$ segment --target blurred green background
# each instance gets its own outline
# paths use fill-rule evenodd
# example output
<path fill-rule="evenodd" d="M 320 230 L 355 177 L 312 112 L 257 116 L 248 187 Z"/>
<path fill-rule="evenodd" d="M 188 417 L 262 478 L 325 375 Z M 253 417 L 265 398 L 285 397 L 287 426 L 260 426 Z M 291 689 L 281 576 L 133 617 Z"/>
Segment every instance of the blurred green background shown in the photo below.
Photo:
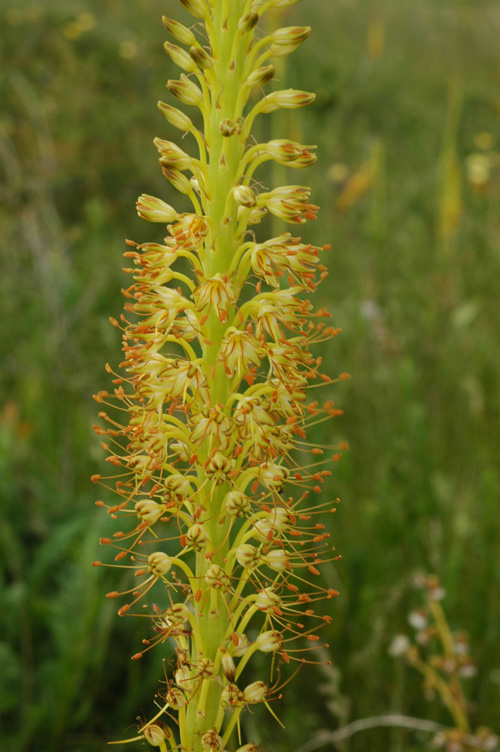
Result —
<path fill-rule="evenodd" d="M 500 728 L 500 467 L 500 294 L 500 4 L 483 0 L 306 0 L 285 14 L 283 24 L 311 24 L 313 35 L 279 74 L 281 85 L 318 91 L 316 106 L 261 122 L 262 135 L 318 143 L 319 164 L 292 180 L 310 184 L 322 209 L 319 221 L 306 227 L 304 237 L 317 244 L 330 243 L 329 278 L 318 291 L 318 305 L 327 304 L 343 333 L 325 351 L 327 373 L 351 372 L 353 378 L 327 395 L 346 411 L 320 438 L 350 441 L 351 451 L 337 464 L 329 491 L 343 500 L 331 530 L 343 561 L 328 571 L 329 584 L 340 590 L 328 636 L 333 668 L 304 670 L 287 688 L 286 703 L 274 707 L 287 724 L 284 732 L 266 712 L 247 715 L 247 732 L 277 752 L 300 749 L 319 731 L 390 710 L 447 723 L 446 711 L 425 697 L 420 676 L 387 654 L 393 636 L 408 631 L 407 614 L 420 603 L 409 585 L 415 571 L 436 572 L 446 589 L 445 605 L 451 626 L 468 629 L 478 671 L 468 682 L 473 724 Z M 120 361 L 120 340 L 107 318 L 120 313 L 124 238 L 159 239 L 158 233 L 135 216 L 134 201 L 142 191 L 176 201 L 158 170 L 152 137 L 176 138 L 156 109 L 157 99 L 171 100 L 163 85 L 178 74 L 163 51 L 162 13 L 187 19 L 175 0 L 1 0 L 0 97 L 0 348 L 2 353 L 0 379 L 0 745 L 2 752 L 95 752 L 130 728 L 139 712 L 148 713 L 162 672 L 159 653 L 142 662 L 129 661 L 143 635 L 133 620 L 120 619 L 103 593 L 118 586 L 116 570 L 92 569 L 100 536 L 109 534 L 108 520 L 93 505 L 96 490 L 88 478 L 102 467 L 103 456 L 91 428 L 98 410 L 90 394 L 108 385 L 103 363 Z M 342 748 L 346 752 L 404 752 L 428 749 L 429 735 L 378 728 L 352 737 Z"/>

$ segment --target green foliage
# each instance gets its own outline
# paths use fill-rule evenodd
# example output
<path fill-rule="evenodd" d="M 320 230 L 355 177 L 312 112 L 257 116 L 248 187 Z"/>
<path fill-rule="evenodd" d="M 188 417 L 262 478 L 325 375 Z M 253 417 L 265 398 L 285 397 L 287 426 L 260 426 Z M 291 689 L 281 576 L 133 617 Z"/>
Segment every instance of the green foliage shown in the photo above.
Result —
<path fill-rule="evenodd" d="M 342 683 L 309 665 L 287 690 L 286 731 L 257 713 L 247 721 L 279 752 L 311 739 L 319 729 L 392 710 L 445 723 L 447 714 L 425 700 L 418 677 L 386 655 L 393 635 L 404 631 L 409 604 L 406 585 L 416 570 L 435 571 L 446 589 L 449 623 L 468 629 L 478 673 L 470 682 L 473 724 L 495 727 L 500 703 L 499 506 L 500 368 L 498 354 L 500 127 L 495 66 L 499 28 L 496 8 L 487 1 L 314 0 L 292 7 L 285 23 L 313 25 L 313 37 L 291 60 L 284 85 L 319 91 L 317 106 L 287 119 L 290 137 L 319 145 L 320 167 L 306 177 L 323 209 L 307 240 L 333 243 L 329 278 L 319 290 L 343 333 L 324 354 L 326 372 L 349 371 L 353 377 L 330 396 L 346 410 L 330 438 L 318 431 L 318 441 L 348 439 L 352 451 L 337 465 L 330 492 L 343 498 L 332 529 L 343 563 L 332 568 L 330 585 L 341 591 L 328 640 Z M 121 311 L 119 266 L 124 237 L 139 234 L 132 203 L 142 191 L 172 198 L 158 176 L 152 136 L 166 127 L 160 113 L 152 128 L 151 113 L 174 69 L 162 49 L 164 34 L 159 20 L 166 3 L 155 0 L 4 3 L 0 15 L 4 35 L 0 59 L 0 226 L 2 230 L 0 292 L 0 502 L 0 700 L 2 752 L 101 750 L 110 730 L 125 726 L 140 701 L 156 689 L 158 669 L 146 662 L 123 668 L 123 653 L 133 655 L 140 639 L 133 624 L 120 623 L 118 649 L 110 612 L 102 607 L 105 575 L 89 567 L 105 529 L 93 511 L 94 491 L 88 477 L 103 466 L 91 428 L 97 410 L 89 395 L 104 383 L 103 364 L 120 346 L 106 318 Z M 373 729 L 353 737 L 344 748 L 350 752 L 422 749 L 428 738 L 397 730 Z M 323 702 L 312 701 L 303 688 L 312 682 L 327 686 Z"/>

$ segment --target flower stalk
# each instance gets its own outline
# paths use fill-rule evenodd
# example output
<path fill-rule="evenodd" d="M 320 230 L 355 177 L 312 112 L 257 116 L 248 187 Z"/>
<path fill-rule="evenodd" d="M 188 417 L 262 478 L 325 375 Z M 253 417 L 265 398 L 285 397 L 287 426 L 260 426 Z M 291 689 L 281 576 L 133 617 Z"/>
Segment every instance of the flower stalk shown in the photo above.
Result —
<path fill-rule="evenodd" d="M 174 42 L 165 43 L 166 52 L 183 73 L 167 85 L 172 95 L 201 112 L 201 131 L 183 111 L 161 101 L 158 106 L 170 125 L 193 137 L 196 157 L 168 140 L 154 139 L 166 180 L 191 201 L 193 212 L 179 212 L 163 199 L 143 194 L 136 204 L 141 218 L 168 226 L 164 243 L 127 241 L 133 284 L 125 291 L 125 313 L 112 323 L 123 330 L 124 359 L 117 374 L 107 365 L 115 386 L 113 393 L 99 392 L 94 398 L 104 406 L 98 431 L 116 475 L 92 477 L 120 497 L 107 511 L 122 527 L 102 544 L 115 549 L 115 566 L 128 567 L 135 579 L 129 590 L 107 594 L 125 601 L 118 611 L 121 616 L 148 616 L 149 628 L 135 659 L 169 640 L 176 646 L 172 672 L 157 696 L 158 712 L 128 741 L 143 740 L 163 751 L 201 752 L 223 750 L 236 732 L 241 752 L 253 752 L 257 746 L 242 739 L 240 721 L 247 708 L 261 702 L 276 716 L 269 703 L 281 695 L 281 685 L 247 679 L 246 668 L 256 652 L 271 654 L 274 663 L 306 662 L 306 652 L 320 646 L 319 628 L 332 620 L 316 606 L 338 594 L 319 579 L 321 563 L 337 559 L 319 515 L 335 511 L 337 501 L 317 502 L 329 465 L 347 446 L 325 447 L 307 443 L 307 428 L 341 414 L 331 401 L 322 405 L 310 396 L 312 387 L 337 381 L 321 372 L 321 358 L 310 351 L 339 333 L 329 324 L 326 310 L 315 311 L 307 296 L 327 274 L 321 258 L 329 246 L 315 247 L 288 232 L 259 243 L 251 229 L 268 213 L 293 225 L 315 219 L 318 207 L 310 202 L 310 189 L 295 184 L 264 191 L 253 175 L 266 160 L 298 169 L 315 163 L 314 148 L 283 139 L 253 145 L 250 130 L 255 118 L 281 108 L 292 109 L 311 104 L 315 95 L 290 89 L 263 94 L 261 87 L 273 79 L 274 67 L 266 61 L 292 53 L 310 34 L 309 27 L 287 27 L 262 37 L 258 22 L 269 9 L 289 7 L 298 0 L 180 0 L 196 21 L 190 29 L 171 19 L 162 19 Z"/>

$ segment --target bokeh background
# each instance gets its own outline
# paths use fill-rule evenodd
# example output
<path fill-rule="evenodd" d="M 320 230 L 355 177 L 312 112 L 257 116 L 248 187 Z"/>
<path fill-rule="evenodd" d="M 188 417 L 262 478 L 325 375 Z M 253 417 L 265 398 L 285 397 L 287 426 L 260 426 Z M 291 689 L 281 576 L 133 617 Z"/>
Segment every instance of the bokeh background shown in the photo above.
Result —
<path fill-rule="evenodd" d="M 408 614 L 420 601 L 410 584 L 416 572 L 436 573 L 447 591 L 443 604 L 452 627 L 468 630 L 478 673 L 467 682 L 473 724 L 500 728 L 500 358 L 500 56 L 500 4 L 484 0 L 306 0 L 285 13 L 283 24 L 312 24 L 313 35 L 279 73 L 280 85 L 318 91 L 317 103 L 308 110 L 277 115 L 260 123 L 262 137 L 285 137 L 318 144 L 319 164 L 300 175 L 323 210 L 303 236 L 315 243 L 330 242 L 329 277 L 317 293 L 318 305 L 327 304 L 343 333 L 324 352 L 327 373 L 351 372 L 353 379 L 323 393 L 346 412 L 329 429 L 328 441 L 349 440 L 351 449 L 336 466 L 329 492 L 343 500 L 331 529 L 343 561 L 327 571 L 328 584 L 340 590 L 327 636 L 333 667 L 303 669 L 275 708 L 286 724 L 284 732 L 266 712 L 246 716 L 247 734 L 280 752 L 310 744 L 320 730 L 391 711 L 446 723 L 450 720 L 440 703 L 427 699 L 419 674 L 388 654 L 394 636 L 409 631 Z M 109 534 L 109 522 L 93 503 L 97 496 L 89 476 L 102 468 L 103 456 L 91 428 L 98 411 L 90 394 L 108 385 L 104 363 L 120 361 L 120 340 L 107 318 L 120 313 L 124 238 L 158 240 L 157 229 L 138 220 L 133 203 L 142 191 L 176 201 L 159 172 L 152 137 L 177 138 L 155 108 L 157 99 L 170 100 L 163 84 L 177 73 L 163 51 L 162 13 L 187 19 L 175 0 L 0 0 L 0 350 L 0 749 L 4 752 L 98 752 L 149 710 L 162 673 L 159 654 L 135 663 L 129 660 L 142 636 L 133 619 L 119 619 L 104 593 L 117 587 L 116 571 L 91 568 L 100 536 Z M 345 752 L 405 752 L 428 749 L 429 734 L 377 728 L 352 737 L 342 748 Z"/>

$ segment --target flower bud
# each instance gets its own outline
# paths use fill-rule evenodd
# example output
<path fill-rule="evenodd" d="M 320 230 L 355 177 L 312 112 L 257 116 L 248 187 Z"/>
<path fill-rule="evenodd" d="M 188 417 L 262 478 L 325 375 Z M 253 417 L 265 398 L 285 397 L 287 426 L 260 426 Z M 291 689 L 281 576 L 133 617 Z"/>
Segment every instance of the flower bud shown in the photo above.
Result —
<path fill-rule="evenodd" d="M 181 474 L 171 474 L 165 479 L 164 484 L 165 492 L 171 500 L 174 495 L 179 500 L 183 499 L 191 494 L 192 490 L 191 482 L 189 477 Z"/>
<path fill-rule="evenodd" d="M 166 554 L 162 552 L 155 552 L 150 554 L 148 558 L 148 571 L 154 575 L 158 577 L 162 576 L 168 573 L 171 567 L 171 558 Z"/>
<path fill-rule="evenodd" d="M 184 50 L 176 45 L 166 42 L 164 44 L 165 50 L 175 64 L 183 70 L 189 73 L 192 73 L 196 71 L 198 67 L 192 57 Z"/>
<path fill-rule="evenodd" d="M 264 463 L 259 470 L 259 477 L 262 484 L 270 490 L 277 490 L 281 489 L 283 485 L 289 477 L 289 472 L 287 468 L 282 466 L 271 463 Z"/>
<path fill-rule="evenodd" d="M 287 109 L 293 109 L 303 107 L 312 103 L 316 99 L 316 94 L 291 89 L 286 90 L 281 90 L 273 92 L 265 97 L 258 106 L 261 112 L 266 113 L 274 112 L 280 108 Z"/>
<path fill-rule="evenodd" d="M 162 22 L 172 36 L 179 42 L 186 45 L 195 45 L 197 41 L 195 36 L 192 31 L 180 23 L 165 16 L 162 16 Z"/>
<path fill-rule="evenodd" d="M 256 10 L 252 10 L 240 19 L 238 23 L 238 27 L 239 31 L 243 34 L 248 32 L 252 30 L 257 24 L 259 20 L 259 14 Z"/>
<path fill-rule="evenodd" d="M 274 571 L 278 572 L 282 572 L 289 568 L 289 562 L 288 557 L 285 551 L 281 548 L 277 548 L 270 551 L 263 557 L 263 561 Z"/>
<path fill-rule="evenodd" d="M 266 588 L 257 594 L 255 601 L 255 605 L 260 609 L 258 610 L 269 612 L 274 610 L 274 608 L 278 608 L 281 606 L 282 602 L 281 598 L 270 588 Z"/>
<path fill-rule="evenodd" d="M 173 142 L 156 137 L 153 141 L 160 155 L 160 162 L 163 166 L 183 171 L 190 169 L 193 164 L 193 159 Z"/>
<path fill-rule="evenodd" d="M 152 724 L 141 730 L 144 737 L 149 743 L 151 746 L 155 746 L 157 747 L 164 743 L 166 737 L 162 727 L 157 724 Z"/>
<path fill-rule="evenodd" d="M 257 567 L 260 561 L 260 554 L 259 550 L 250 544 L 241 544 L 236 551 L 236 558 L 239 564 L 245 569 L 251 570 Z"/>
<path fill-rule="evenodd" d="M 232 516 L 239 517 L 244 516 L 250 511 L 250 500 L 246 495 L 238 491 L 232 491 L 227 494 L 224 502 L 227 512 Z"/>
<path fill-rule="evenodd" d="M 202 48 L 198 46 L 191 46 L 189 52 L 190 56 L 197 66 L 203 69 L 210 69 L 213 65 L 213 58 Z"/>
<path fill-rule="evenodd" d="M 303 27 L 293 26 L 291 27 L 286 27 L 278 29 L 269 36 L 269 43 L 273 45 L 284 46 L 302 43 L 311 34 L 311 27 Z"/>
<path fill-rule="evenodd" d="M 153 524 L 160 518 L 165 511 L 164 507 L 152 500 L 140 500 L 135 505 L 135 510 L 141 521 Z"/>
<path fill-rule="evenodd" d="M 227 590 L 230 584 L 230 579 L 227 574 L 219 564 L 213 564 L 208 569 L 205 575 L 205 580 L 209 586 L 210 586 L 223 591 Z"/>
<path fill-rule="evenodd" d="M 250 647 L 250 642 L 247 637 L 245 633 L 236 633 L 233 637 L 235 636 L 238 642 L 236 646 L 232 639 L 230 642 L 233 657 L 241 657 L 245 655 L 247 651 Z"/>
<path fill-rule="evenodd" d="M 283 643 L 283 638 L 281 633 L 275 630 L 268 630 L 270 631 L 261 632 L 255 642 L 256 648 L 260 651 L 266 653 L 275 652 L 281 648 Z"/>
<path fill-rule="evenodd" d="M 206 464 L 205 469 L 208 476 L 213 478 L 218 486 L 220 485 L 229 479 L 230 474 L 234 467 L 234 460 L 225 456 L 218 451 Z"/>
<path fill-rule="evenodd" d="M 224 675 L 229 682 L 233 683 L 235 678 L 235 674 L 236 668 L 232 657 L 225 648 L 219 648 L 222 655 L 221 664 Z"/>
<path fill-rule="evenodd" d="M 186 535 L 186 545 L 191 548 L 195 551 L 199 551 L 203 549 L 206 545 L 208 537 L 207 533 L 203 525 L 199 524 L 194 524 L 188 531 Z"/>
<path fill-rule="evenodd" d="M 141 218 L 145 219 L 151 222 L 169 223 L 175 220 L 178 215 L 174 208 L 160 199 L 143 193 L 138 199 L 136 204 L 137 212 Z"/>
<path fill-rule="evenodd" d="M 176 128 L 184 132 L 192 130 L 194 127 L 191 119 L 180 110 L 163 102 L 159 101 L 157 106 L 168 122 Z"/>
<path fill-rule="evenodd" d="M 209 14 L 209 9 L 205 0 L 180 0 L 181 3 L 188 11 L 192 15 L 198 18 L 207 18 Z"/>
<path fill-rule="evenodd" d="M 190 670 L 187 665 L 182 665 L 174 672 L 175 680 L 179 687 L 184 690 L 188 693 L 192 692 L 195 685 L 193 678 L 192 678 Z"/>
<path fill-rule="evenodd" d="M 162 166 L 162 172 L 165 178 L 181 193 L 187 195 L 193 190 L 190 180 L 178 170 Z"/>
<path fill-rule="evenodd" d="M 252 189 L 247 186 L 239 185 L 234 188 L 233 194 L 235 200 L 238 204 L 247 208 L 251 208 L 255 206 L 257 202 L 255 194 Z"/>
<path fill-rule="evenodd" d="M 165 619 L 175 626 L 181 626 L 188 620 L 191 613 L 186 603 L 175 603 L 165 610 Z"/>
<path fill-rule="evenodd" d="M 244 692 L 244 696 L 246 703 L 253 704 L 261 702 L 264 700 L 268 691 L 268 686 L 262 681 L 256 681 L 246 686 Z"/>
<path fill-rule="evenodd" d="M 195 84 L 182 73 L 179 80 L 169 80 L 167 83 L 167 88 L 179 99 L 186 104 L 201 107 L 203 104 L 203 94 L 199 87 Z"/>
<path fill-rule="evenodd" d="M 268 65 L 259 68 L 253 71 L 248 78 L 246 82 L 246 85 L 252 88 L 263 85 L 270 81 L 273 77 L 275 73 L 275 69 L 273 65 Z"/>

